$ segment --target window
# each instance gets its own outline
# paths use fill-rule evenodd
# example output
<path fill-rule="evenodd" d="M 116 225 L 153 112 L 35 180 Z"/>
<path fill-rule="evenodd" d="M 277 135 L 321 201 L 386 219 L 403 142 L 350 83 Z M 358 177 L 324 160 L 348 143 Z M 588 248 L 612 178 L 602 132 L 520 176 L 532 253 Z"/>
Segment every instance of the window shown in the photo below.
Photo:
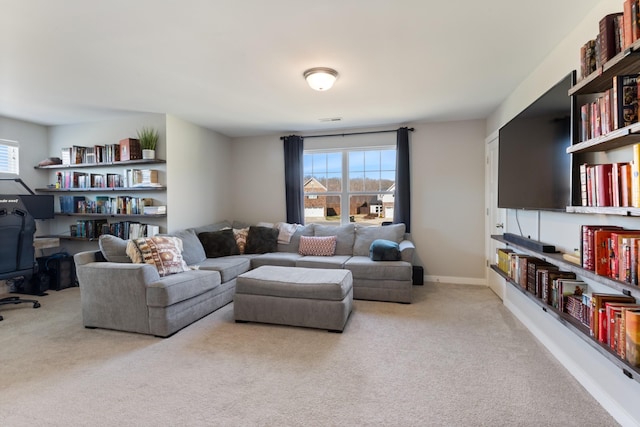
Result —
<path fill-rule="evenodd" d="M 305 223 L 341 223 L 356 222 L 365 224 L 378 225 L 385 221 L 392 221 L 394 206 L 396 151 L 395 146 L 372 149 L 358 149 L 334 151 L 304 151 L 304 206 Z"/>
<path fill-rule="evenodd" d="M 0 139 L 0 173 L 8 173 L 18 175 L 19 173 L 19 146 L 18 142 L 8 140 Z"/>

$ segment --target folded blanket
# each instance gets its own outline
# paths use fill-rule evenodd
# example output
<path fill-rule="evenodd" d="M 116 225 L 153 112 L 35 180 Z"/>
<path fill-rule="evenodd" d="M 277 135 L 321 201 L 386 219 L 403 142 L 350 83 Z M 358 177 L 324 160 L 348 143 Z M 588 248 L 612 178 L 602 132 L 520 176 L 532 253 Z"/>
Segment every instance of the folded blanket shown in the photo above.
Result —
<path fill-rule="evenodd" d="M 276 223 L 276 227 L 279 231 L 278 238 L 278 243 L 285 244 L 290 243 L 291 238 L 298 228 L 298 224 L 291 224 L 282 222 Z"/>

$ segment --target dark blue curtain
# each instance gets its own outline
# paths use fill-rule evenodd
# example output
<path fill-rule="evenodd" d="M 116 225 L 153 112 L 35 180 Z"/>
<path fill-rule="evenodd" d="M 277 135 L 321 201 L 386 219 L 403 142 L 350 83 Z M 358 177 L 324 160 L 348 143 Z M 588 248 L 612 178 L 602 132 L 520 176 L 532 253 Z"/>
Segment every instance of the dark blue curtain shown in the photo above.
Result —
<path fill-rule="evenodd" d="M 409 233 L 411 224 L 410 187 L 410 169 L 409 140 L 409 129 L 405 127 L 397 129 L 397 153 L 395 197 L 394 216 L 393 223 L 404 223 L 406 226 L 406 232 Z"/>
<path fill-rule="evenodd" d="M 303 178 L 303 140 L 302 136 L 292 135 L 284 138 L 285 178 L 286 214 L 286 222 L 291 223 L 304 224 L 304 209 Z"/>

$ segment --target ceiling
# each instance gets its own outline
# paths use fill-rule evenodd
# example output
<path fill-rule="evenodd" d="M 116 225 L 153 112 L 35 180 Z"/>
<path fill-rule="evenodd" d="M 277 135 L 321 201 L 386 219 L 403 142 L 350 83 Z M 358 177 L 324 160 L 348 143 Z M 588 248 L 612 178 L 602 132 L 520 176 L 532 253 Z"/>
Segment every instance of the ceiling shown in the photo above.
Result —
<path fill-rule="evenodd" d="M 48 125 L 66 124 L 102 120 L 136 112 L 168 113 L 232 137 L 370 127 L 404 123 L 486 118 L 501 102 L 584 17 L 601 0 L 473 1 L 396 0 L 180 0 L 0 0 L 0 115 Z M 310 90 L 302 76 L 306 69 L 319 66 L 335 68 L 340 74 L 335 86 L 325 93 Z"/>

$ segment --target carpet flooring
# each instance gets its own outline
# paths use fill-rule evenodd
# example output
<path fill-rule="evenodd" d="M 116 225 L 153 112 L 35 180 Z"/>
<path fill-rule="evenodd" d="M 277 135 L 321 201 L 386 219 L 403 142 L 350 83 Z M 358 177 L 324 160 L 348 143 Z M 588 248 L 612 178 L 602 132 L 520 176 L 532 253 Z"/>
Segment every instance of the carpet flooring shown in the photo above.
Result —
<path fill-rule="evenodd" d="M 355 300 L 353 311 L 342 335 L 313 329 L 250 323 L 235 324 L 232 303 L 165 339 L 117 331 L 85 329 L 82 325 L 79 288 L 70 288 L 38 298 L 43 306 L 35 310 L 26 304 L 0 307 L 4 319 L 0 324 L 0 426 L 452 426 L 618 426 L 611 417 L 502 304 L 487 287 L 435 283 L 415 287 L 413 305 Z"/>

